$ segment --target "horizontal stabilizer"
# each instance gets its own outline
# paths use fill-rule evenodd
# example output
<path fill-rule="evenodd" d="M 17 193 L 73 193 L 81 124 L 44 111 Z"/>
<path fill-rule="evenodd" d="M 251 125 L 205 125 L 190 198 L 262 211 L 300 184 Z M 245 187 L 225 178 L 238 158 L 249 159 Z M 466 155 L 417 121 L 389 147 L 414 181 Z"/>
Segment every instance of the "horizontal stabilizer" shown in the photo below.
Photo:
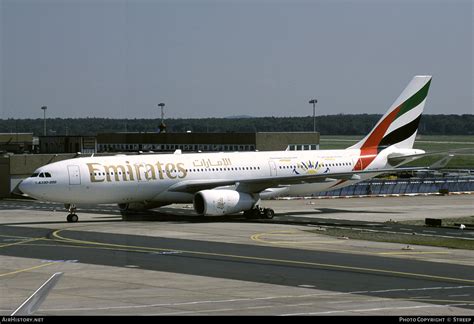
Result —
<path fill-rule="evenodd" d="M 454 156 L 454 154 L 450 154 L 437 161 L 431 165 L 430 164 L 429 169 L 440 169 L 445 167 Z"/>
<path fill-rule="evenodd" d="M 437 169 L 445 167 L 448 163 L 454 156 L 465 155 L 473 155 L 474 149 L 468 148 L 463 148 L 461 149 L 455 149 L 447 151 L 442 151 L 428 152 L 417 154 L 405 155 L 396 153 L 388 154 L 387 159 L 389 164 L 395 167 L 418 159 L 431 156 L 442 156 L 442 158 L 433 164 L 426 169 Z"/>

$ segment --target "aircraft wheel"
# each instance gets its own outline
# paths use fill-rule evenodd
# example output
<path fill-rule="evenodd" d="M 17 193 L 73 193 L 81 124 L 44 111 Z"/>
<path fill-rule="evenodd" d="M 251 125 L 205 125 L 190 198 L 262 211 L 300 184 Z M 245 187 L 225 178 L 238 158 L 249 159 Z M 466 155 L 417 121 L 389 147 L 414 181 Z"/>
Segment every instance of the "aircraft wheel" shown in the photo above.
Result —
<path fill-rule="evenodd" d="M 67 217 L 67 222 L 74 223 L 78 221 L 78 216 L 75 214 L 69 214 Z"/>
<path fill-rule="evenodd" d="M 264 218 L 269 219 L 273 219 L 274 215 L 275 214 L 273 209 L 267 208 L 265 208 L 263 214 L 264 214 Z"/>

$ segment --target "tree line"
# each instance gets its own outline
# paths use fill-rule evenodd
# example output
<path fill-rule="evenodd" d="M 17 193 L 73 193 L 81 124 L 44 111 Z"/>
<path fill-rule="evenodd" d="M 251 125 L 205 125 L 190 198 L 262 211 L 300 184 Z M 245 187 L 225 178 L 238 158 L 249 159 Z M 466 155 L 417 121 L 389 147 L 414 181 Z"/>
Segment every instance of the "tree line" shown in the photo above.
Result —
<path fill-rule="evenodd" d="M 260 132 L 304 132 L 313 130 L 313 117 L 262 117 L 228 118 L 178 119 L 164 119 L 167 127 L 167 132 L 201 132 L 206 133 L 233 132 L 237 133 Z M 47 135 L 95 135 L 99 133 L 118 132 L 159 132 L 160 119 L 121 119 L 99 118 L 80 118 L 76 119 L 64 118 L 52 118 L 46 120 L 47 126 Z M 362 135 L 367 134 L 382 116 L 377 114 L 360 114 L 350 115 L 340 114 L 336 115 L 318 116 L 316 120 L 316 130 L 323 135 Z M 464 115 L 423 115 L 420 122 L 419 134 L 430 135 L 474 135 L 474 115 L 469 113 Z M 35 137 L 43 135 L 43 119 L 0 119 L 0 133 L 33 133 Z"/>

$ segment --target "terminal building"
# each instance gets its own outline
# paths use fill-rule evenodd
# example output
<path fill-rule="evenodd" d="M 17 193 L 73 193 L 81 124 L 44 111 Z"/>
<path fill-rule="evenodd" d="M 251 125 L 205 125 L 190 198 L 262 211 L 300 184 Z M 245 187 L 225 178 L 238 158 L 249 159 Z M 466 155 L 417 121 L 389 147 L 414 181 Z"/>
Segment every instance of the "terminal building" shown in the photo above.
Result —
<path fill-rule="evenodd" d="M 77 153 L 88 154 L 94 153 L 135 152 L 173 152 L 178 149 L 184 152 L 223 152 L 248 151 L 308 150 L 319 150 L 319 133 L 315 132 L 268 132 L 246 133 L 143 133 L 123 132 L 125 133 L 102 133 L 95 136 L 39 136 L 39 154 Z"/>
<path fill-rule="evenodd" d="M 289 150 L 315 150 L 319 149 L 319 133 L 315 132 L 269 132 L 247 133 L 187 133 L 106 133 L 97 135 L 97 152 L 134 152 L 141 151 L 146 152 L 150 151 L 157 152 L 172 152 L 179 149 L 185 152 L 222 152 L 245 151 L 266 151 Z"/>
<path fill-rule="evenodd" d="M 17 154 L 26 153 L 34 153 L 36 150 L 38 145 L 38 141 L 33 137 L 33 133 L 0 133 L 0 152 L 8 152 Z"/>
<path fill-rule="evenodd" d="M 45 154 L 70 153 L 97 153 L 97 140 L 95 136 L 63 136 L 59 135 L 57 136 L 41 136 L 39 139 L 39 149 L 40 153 Z"/>

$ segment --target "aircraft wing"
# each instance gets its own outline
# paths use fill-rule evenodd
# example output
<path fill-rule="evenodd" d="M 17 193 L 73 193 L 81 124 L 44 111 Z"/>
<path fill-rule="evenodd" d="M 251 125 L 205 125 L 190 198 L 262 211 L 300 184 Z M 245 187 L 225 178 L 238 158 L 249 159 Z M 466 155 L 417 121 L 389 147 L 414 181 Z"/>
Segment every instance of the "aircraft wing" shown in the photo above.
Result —
<path fill-rule="evenodd" d="M 12 313 L 11 316 L 32 316 L 41 305 L 48 295 L 49 293 L 57 283 L 63 274 L 62 272 L 58 272 L 54 274 L 39 288 Z"/>
<path fill-rule="evenodd" d="M 243 179 L 238 180 L 220 179 L 194 180 L 189 180 L 180 182 L 168 188 L 168 191 L 177 192 L 194 193 L 203 190 L 226 186 L 235 186 L 235 189 L 241 192 L 254 193 L 258 193 L 268 188 L 290 185 L 324 182 L 339 180 L 361 180 L 360 175 L 370 174 L 375 175 L 386 173 L 398 173 L 410 171 L 418 171 L 428 169 L 423 167 L 412 167 L 410 168 L 396 168 L 352 171 L 336 173 L 324 174 L 295 175 L 283 177 L 274 177 Z"/>

